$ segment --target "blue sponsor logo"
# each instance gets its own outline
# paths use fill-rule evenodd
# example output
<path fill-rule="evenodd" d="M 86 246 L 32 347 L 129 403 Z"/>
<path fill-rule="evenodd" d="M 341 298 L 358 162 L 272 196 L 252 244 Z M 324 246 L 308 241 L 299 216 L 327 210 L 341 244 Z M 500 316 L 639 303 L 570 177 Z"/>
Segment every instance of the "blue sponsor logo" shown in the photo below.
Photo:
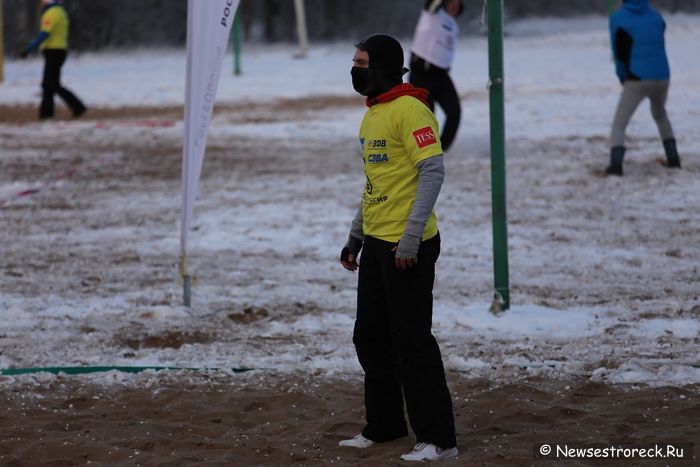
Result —
<path fill-rule="evenodd" d="M 388 162 L 389 160 L 388 156 L 385 152 L 384 154 L 368 154 L 367 159 L 368 163 L 381 163 Z"/>

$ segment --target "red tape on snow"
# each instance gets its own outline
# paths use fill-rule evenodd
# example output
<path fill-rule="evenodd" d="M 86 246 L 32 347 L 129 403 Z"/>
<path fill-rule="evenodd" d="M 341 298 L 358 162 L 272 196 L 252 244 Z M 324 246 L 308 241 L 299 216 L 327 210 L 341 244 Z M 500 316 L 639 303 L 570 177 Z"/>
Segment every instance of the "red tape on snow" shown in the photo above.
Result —
<path fill-rule="evenodd" d="M 11 203 L 15 199 L 34 194 L 47 189 L 58 183 L 75 175 L 80 172 L 99 167 L 109 162 L 112 158 L 96 161 L 92 161 L 74 166 L 56 176 L 49 179 L 43 182 L 40 182 L 38 186 L 27 188 L 16 193 L 5 199 L 0 198 L 0 209 Z"/>
<path fill-rule="evenodd" d="M 165 128 L 174 126 L 176 122 L 175 120 L 115 120 L 113 121 L 102 121 L 97 123 L 94 128 L 103 129 L 116 127 L 131 128 Z"/>

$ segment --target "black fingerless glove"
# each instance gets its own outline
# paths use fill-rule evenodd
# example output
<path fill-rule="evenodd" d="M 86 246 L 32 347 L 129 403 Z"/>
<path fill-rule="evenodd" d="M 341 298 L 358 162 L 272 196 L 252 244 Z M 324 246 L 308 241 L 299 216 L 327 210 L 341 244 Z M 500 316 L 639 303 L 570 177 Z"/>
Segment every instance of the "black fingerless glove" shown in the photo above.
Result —
<path fill-rule="evenodd" d="M 349 262 L 349 255 L 352 254 L 356 259 L 363 246 L 363 241 L 356 238 L 350 235 L 346 244 L 341 251 L 340 260 L 344 262 Z"/>

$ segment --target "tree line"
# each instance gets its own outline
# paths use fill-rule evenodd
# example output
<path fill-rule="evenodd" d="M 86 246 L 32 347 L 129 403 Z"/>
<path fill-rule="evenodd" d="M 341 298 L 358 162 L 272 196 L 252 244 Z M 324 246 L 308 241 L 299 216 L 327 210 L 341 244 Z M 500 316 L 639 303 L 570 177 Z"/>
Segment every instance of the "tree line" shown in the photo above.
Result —
<path fill-rule="evenodd" d="M 186 39 L 187 0 L 65 0 L 64 4 L 71 18 L 71 48 L 75 50 L 99 50 L 107 48 L 170 47 L 184 46 Z M 410 38 L 424 0 L 305 0 L 308 33 L 311 41 L 355 40 L 373 32 L 385 32 L 401 38 Z M 261 43 L 292 42 L 296 40 L 296 26 L 293 0 L 241 0 L 239 15 L 242 40 Z M 607 15 L 611 0 L 504 0 L 506 20 L 528 17 L 591 15 Z M 6 55 L 15 56 L 37 34 L 41 3 L 37 0 L 3 0 L 4 35 Z M 484 0 L 464 0 L 465 10 L 459 21 L 464 34 L 477 34 L 483 32 L 480 22 Z M 652 5 L 666 12 L 700 12 L 700 0 L 650 0 Z"/>

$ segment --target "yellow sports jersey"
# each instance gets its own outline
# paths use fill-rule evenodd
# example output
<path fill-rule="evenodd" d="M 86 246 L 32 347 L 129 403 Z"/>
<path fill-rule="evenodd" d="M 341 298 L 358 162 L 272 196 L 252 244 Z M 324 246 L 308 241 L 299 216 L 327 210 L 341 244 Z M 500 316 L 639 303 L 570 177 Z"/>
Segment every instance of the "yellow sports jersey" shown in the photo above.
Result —
<path fill-rule="evenodd" d="M 49 34 L 48 38 L 40 45 L 40 50 L 49 49 L 67 49 L 68 45 L 69 20 L 66 11 L 62 5 L 55 5 L 48 8 L 43 14 L 41 18 L 41 31 L 45 32 Z"/>
<path fill-rule="evenodd" d="M 375 104 L 368 109 L 363 119 L 360 129 L 360 138 L 367 181 L 362 199 L 363 229 L 364 234 L 390 242 L 398 242 L 406 227 L 415 199 L 418 183 L 418 164 L 425 159 L 442 154 L 437 121 L 432 111 L 423 103 L 415 97 L 404 95 L 388 102 Z M 434 210 L 427 221 L 423 236 L 424 241 L 438 234 L 437 219 Z"/>

